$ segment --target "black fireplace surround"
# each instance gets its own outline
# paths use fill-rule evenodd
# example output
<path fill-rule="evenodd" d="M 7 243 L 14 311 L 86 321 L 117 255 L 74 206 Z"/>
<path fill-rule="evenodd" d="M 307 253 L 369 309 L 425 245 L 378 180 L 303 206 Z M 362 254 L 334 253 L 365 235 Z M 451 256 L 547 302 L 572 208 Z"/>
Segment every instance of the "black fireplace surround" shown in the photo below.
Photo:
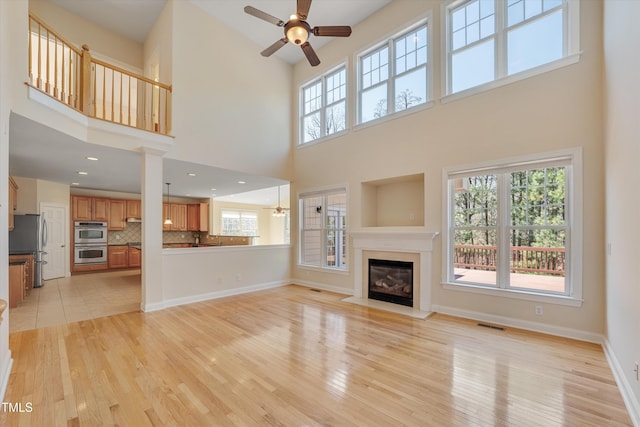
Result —
<path fill-rule="evenodd" d="M 368 259 L 368 298 L 413 307 L 413 262 L 373 259 Z"/>

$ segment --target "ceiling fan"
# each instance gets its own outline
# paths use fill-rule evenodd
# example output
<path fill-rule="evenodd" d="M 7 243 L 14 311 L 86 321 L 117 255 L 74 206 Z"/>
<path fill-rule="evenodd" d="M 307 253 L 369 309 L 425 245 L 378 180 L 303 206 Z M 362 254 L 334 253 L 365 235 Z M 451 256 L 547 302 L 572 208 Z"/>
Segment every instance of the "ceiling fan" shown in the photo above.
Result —
<path fill-rule="evenodd" d="M 300 46 L 311 66 L 316 66 L 321 63 L 318 57 L 308 40 L 310 34 L 321 37 L 325 36 L 340 37 L 349 37 L 352 31 L 350 26 L 325 26 L 311 27 L 306 20 L 308 15 L 312 0 L 297 0 L 297 12 L 291 15 L 287 22 L 281 20 L 269 14 L 250 6 L 247 6 L 243 9 L 246 13 L 268 22 L 284 28 L 285 37 L 278 40 L 270 46 L 261 52 L 262 56 L 269 57 L 283 46 L 289 42 Z"/>
<path fill-rule="evenodd" d="M 285 216 L 285 212 L 291 209 L 287 208 L 281 207 L 280 202 L 280 186 L 278 186 L 278 203 L 277 207 L 273 208 L 263 208 L 266 209 L 273 209 L 273 216 L 276 217 L 280 217 Z"/>

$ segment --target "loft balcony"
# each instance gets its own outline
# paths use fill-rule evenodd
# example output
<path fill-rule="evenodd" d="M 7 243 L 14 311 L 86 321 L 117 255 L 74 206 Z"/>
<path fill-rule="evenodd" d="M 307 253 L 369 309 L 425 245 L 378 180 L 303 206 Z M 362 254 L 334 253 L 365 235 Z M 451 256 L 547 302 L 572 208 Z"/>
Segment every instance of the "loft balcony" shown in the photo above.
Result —
<path fill-rule="evenodd" d="M 88 45 L 83 45 L 79 48 L 66 41 L 63 37 L 31 13 L 29 19 L 29 52 L 28 56 L 29 86 L 53 98 L 86 116 L 162 135 L 171 135 L 171 86 L 137 74 L 92 57 Z"/>

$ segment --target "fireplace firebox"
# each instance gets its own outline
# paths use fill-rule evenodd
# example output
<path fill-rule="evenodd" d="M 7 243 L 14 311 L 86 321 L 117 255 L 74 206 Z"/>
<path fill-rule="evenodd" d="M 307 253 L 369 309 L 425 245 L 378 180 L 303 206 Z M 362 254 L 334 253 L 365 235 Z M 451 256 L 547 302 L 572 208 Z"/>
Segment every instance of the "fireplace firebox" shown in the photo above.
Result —
<path fill-rule="evenodd" d="M 368 264 L 369 275 L 368 298 L 413 307 L 413 262 L 373 259 L 370 258 Z"/>

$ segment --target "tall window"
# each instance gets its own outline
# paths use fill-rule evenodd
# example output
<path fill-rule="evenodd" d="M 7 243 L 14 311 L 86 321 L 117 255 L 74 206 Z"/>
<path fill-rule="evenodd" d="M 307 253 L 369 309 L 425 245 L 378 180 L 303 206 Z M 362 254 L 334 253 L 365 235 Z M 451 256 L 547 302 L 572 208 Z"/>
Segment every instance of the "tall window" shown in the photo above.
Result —
<path fill-rule="evenodd" d="M 427 24 L 423 24 L 390 40 L 371 51 L 359 57 L 359 68 L 358 72 L 359 86 L 359 123 L 364 123 L 425 103 L 428 98 L 427 83 L 428 79 Z"/>
<path fill-rule="evenodd" d="M 301 91 L 302 101 L 301 136 L 300 143 L 307 143 L 346 130 L 346 70 L 343 66 L 338 69 L 318 79 L 303 87 Z"/>
<path fill-rule="evenodd" d="M 447 93 L 451 94 L 546 64 L 568 56 L 570 52 L 569 39 L 569 25 L 577 25 L 568 17 L 575 17 L 575 13 L 569 15 L 569 7 L 578 7 L 569 0 L 460 0 L 451 3 L 447 9 L 447 56 L 448 80 Z"/>
<path fill-rule="evenodd" d="M 308 193 L 300 196 L 300 237 L 301 241 L 300 264 L 308 266 L 333 269 L 347 269 L 347 212 L 346 189 L 336 189 L 331 191 Z"/>
<path fill-rule="evenodd" d="M 563 154 L 556 157 L 470 169 L 448 173 L 449 208 L 447 234 L 448 256 L 445 283 L 464 284 L 539 294 L 574 297 L 580 294 L 579 282 L 574 273 L 578 268 L 574 251 L 580 230 L 574 225 L 575 199 L 571 192 L 575 161 L 573 154 Z"/>
<path fill-rule="evenodd" d="M 257 212 L 253 211 L 231 210 L 223 209 L 221 213 L 221 221 L 222 235 L 245 236 L 258 236 L 258 216 Z"/>

